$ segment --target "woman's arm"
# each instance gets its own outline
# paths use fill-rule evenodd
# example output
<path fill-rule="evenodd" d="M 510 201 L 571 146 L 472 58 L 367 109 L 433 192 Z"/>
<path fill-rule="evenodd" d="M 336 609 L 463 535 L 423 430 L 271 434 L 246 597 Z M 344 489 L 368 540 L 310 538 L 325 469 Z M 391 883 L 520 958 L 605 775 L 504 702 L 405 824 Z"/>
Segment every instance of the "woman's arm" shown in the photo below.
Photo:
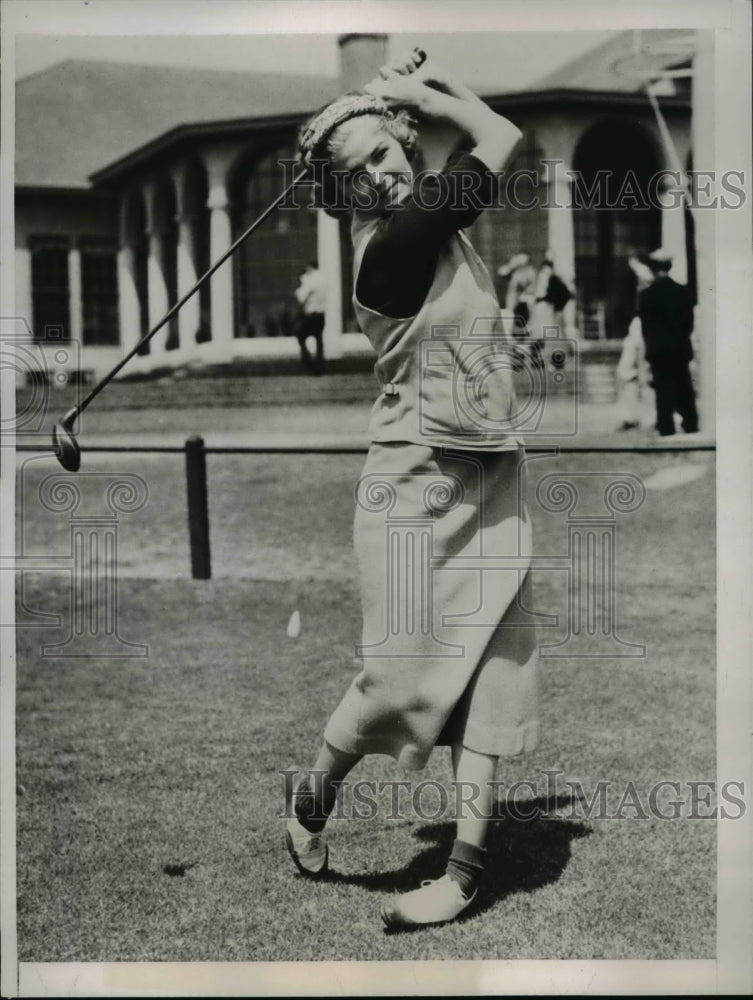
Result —
<path fill-rule="evenodd" d="M 480 98 L 469 88 L 431 60 L 427 61 L 422 50 L 415 48 L 380 69 L 379 73 L 380 79 L 390 79 L 390 70 L 402 75 L 414 75 L 415 79 L 444 94 L 476 104 L 483 104 Z"/>
<path fill-rule="evenodd" d="M 495 112 L 462 85 L 452 82 L 453 93 L 443 93 L 422 80 L 422 73 L 431 79 L 432 71 L 428 63 L 416 71 L 406 75 L 387 67 L 380 69 L 380 77 L 364 87 L 365 91 L 380 98 L 390 107 L 404 108 L 428 119 L 446 120 L 469 135 L 473 145 L 471 152 L 493 172 L 500 172 L 522 133 L 512 122 Z M 450 86 L 446 78 L 440 82 Z"/>
<path fill-rule="evenodd" d="M 403 318 L 415 314 L 424 300 L 432 282 L 440 249 L 452 234 L 472 224 L 485 206 L 493 203 L 497 174 L 521 134 L 510 122 L 494 113 L 470 91 L 427 63 L 420 66 L 414 52 L 380 69 L 380 77 L 364 89 L 382 98 L 389 106 L 408 108 L 425 117 L 448 120 L 467 132 L 475 144 L 474 149 L 445 165 L 443 186 L 431 173 L 424 175 L 418 198 L 414 195 L 382 220 L 365 253 L 357 282 L 356 295 L 361 303 L 385 315 Z M 457 199 L 452 192 L 468 190 L 468 175 L 473 175 L 472 189 L 476 197 Z M 439 85 L 447 92 L 436 90 Z"/>
<path fill-rule="evenodd" d="M 487 105 L 468 87 L 443 69 L 432 62 L 427 60 L 416 71 L 416 78 L 436 90 L 449 96 L 475 104 Z"/>

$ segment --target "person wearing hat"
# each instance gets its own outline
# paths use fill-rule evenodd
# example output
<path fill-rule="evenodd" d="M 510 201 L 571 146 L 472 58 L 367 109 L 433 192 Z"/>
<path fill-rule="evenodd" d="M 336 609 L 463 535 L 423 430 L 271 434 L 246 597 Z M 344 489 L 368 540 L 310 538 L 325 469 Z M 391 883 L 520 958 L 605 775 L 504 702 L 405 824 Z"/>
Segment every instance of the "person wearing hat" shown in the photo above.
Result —
<path fill-rule="evenodd" d="M 326 290 L 323 277 L 318 267 L 318 262 L 312 261 L 306 267 L 299 280 L 299 284 L 294 293 L 300 308 L 296 332 L 304 368 L 315 375 L 321 375 L 324 370 L 323 333 L 325 320 Z M 310 352 L 307 343 L 310 338 L 314 340 L 316 352 L 315 359 Z"/>
<path fill-rule="evenodd" d="M 646 359 L 650 367 L 655 394 L 657 418 L 656 428 L 661 437 L 675 434 L 674 413 L 680 414 L 685 433 L 696 433 L 698 429 L 698 418 L 694 391 L 689 368 L 693 355 L 691 340 L 694 323 L 692 298 L 687 287 L 674 281 L 669 275 L 673 257 L 663 247 L 649 254 L 649 265 L 655 277 L 653 282 L 639 294 L 639 313 L 645 345 Z"/>
<path fill-rule="evenodd" d="M 552 249 L 547 249 L 536 279 L 535 297 L 530 326 L 532 354 L 536 363 L 542 364 L 542 345 L 548 329 L 559 328 L 560 335 L 564 335 L 565 324 L 563 310 L 572 297 L 572 292 L 555 270 L 555 259 Z"/>
<path fill-rule="evenodd" d="M 633 298 L 633 313 L 623 345 L 619 362 L 616 371 L 618 390 L 618 408 L 623 419 L 616 430 L 627 431 L 641 426 L 641 405 L 647 386 L 647 371 L 644 341 L 639 313 L 638 315 L 640 295 L 654 281 L 654 274 L 649 264 L 649 255 L 635 249 L 628 256 L 628 266 L 634 277 L 636 288 Z"/>

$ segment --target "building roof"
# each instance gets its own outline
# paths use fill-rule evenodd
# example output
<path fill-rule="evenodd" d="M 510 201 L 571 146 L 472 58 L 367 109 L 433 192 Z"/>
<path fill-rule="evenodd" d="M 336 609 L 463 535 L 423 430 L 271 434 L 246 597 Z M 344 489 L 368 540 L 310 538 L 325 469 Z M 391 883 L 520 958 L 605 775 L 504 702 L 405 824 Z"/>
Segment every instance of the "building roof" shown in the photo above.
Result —
<path fill-rule="evenodd" d="M 641 80 L 627 73 L 631 65 L 659 69 L 685 62 L 691 57 L 683 52 L 686 47 L 682 41 L 693 37 L 693 33 L 686 29 L 653 29 L 638 32 L 623 31 L 536 81 L 533 85 L 526 86 L 526 90 L 565 90 L 634 93 L 642 89 Z M 636 40 L 640 41 L 641 53 L 633 60 L 633 47 Z"/>
<path fill-rule="evenodd" d="M 262 74 L 85 60 L 68 60 L 18 81 L 16 93 L 16 118 L 15 183 L 20 186 L 89 189 L 89 175 L 181 125 L 208 123 L 219 120 L 265 118 L 280 115 L 306 115 L 336 96 L 338 86 L 335 78 L 281 74 Z"/>
<path fill-rule="evenodd" d="M 18 81 L 16 93 L 16 186 L 89 190 L 92 174 L 100 178 L 152 153 L 186 132 L 236 123 L 244 128 L 274 118 L 302 118 L 338 94 L 338 79 L 328 77 L 254 73 L 86 60 L 69 60 Z M 493 85 L 476 88 L 483 97 L 517 99 L 528 104 L 548 97 L 590 99 L 638 94 L 642 82 L 618 72 L 630 59 L 635 39 L 633 31 L 623 31 L 520 91 L 501 91 Z M 667 47 L 690 33 L 679 30 L 641 31 L 644 64 L 665 66 L 684 61 L 680 56 L 667 55 Z M 666 81 L 663 94 L 687 97 L 687 80 Z"/>

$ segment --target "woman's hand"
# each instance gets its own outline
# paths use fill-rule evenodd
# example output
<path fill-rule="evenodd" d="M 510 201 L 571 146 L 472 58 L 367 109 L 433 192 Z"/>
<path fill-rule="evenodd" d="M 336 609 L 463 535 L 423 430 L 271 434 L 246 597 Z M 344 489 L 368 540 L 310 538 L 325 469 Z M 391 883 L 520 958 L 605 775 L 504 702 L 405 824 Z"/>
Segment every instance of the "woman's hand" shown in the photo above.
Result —
<path fill-rule="evenodd" d="M 483 103 L 469 88 L 456 79 L 441 66 L 426 57 L 422 49 L 416 48 L 403 54 L 380 68 L 378 77 L 364 87 L 365 91 L 381 98 L 390 106 L 400 106 L 417 110 L 422 110 L 431 115 L 432 111 L 432 92 L 454 97 L 460 100 L 477 104 Z M 409 77 L 413 82 L 423 84 L 430 92 L 403 87 L 384 88 L 380 85 L 394 80 L 396 75 L 404 78 Z"/>
<path fill-rule="evenodd" d="M 426 61 L 426 54 L 420 48 L 416 48 L 404 53 L 381 68 L 379 72 L 380 77 L 385 79 L 390 75 L 390 71 L 395 72 L 401 75 L 409 75 L 415 72 Z"/>
<path fill-rule="evenodd" d="M 428 60 L 423 61 L 423 52 L 414 49 L 380 69 L 379 76 L 363 87 L 365 92 L 381 99 L 389 108 L 403 108 L 415 113 L 419 118 L 443 120 L 468 135 L 474 144 L 472 152 L 493 172 L 500 171 L 521 136 L 520 130 L 504 117 L 495 113 L 466 86 L 454 80 Z"/>
<path fill-rule="evenodd" d="M 454 93 L 455 85 L 446 71 L 431 60 L 427 60 L 426 53 L 421 49 L 417 47 L 405 52 L 380 68 L 377 80 L 388 80 L 396 74 L 403 76 L 413 76 L 418 81 L 434 89 L 444 93 Z"/>

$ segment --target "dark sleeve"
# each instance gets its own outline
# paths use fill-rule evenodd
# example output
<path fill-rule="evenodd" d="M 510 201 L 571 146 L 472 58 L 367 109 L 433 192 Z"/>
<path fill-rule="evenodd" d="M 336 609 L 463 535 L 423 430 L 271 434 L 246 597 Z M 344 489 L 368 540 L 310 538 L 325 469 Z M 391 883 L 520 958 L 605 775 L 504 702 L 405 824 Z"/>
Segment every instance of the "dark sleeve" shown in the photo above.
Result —
<path fill-rule="evenodd" d="M 493 200 L 497 176 L 480 160 L 468 152 L 451 159 L 440 175 L 425 173 L 417 175 L 411 196 L 401 205 L 387 214 L 380 222 L 365 251 L 358 277 L 356 292 L 359 302 L 373 310 L 390 317 L 403 318 L 415 315 L 423 304 L 433 280 L 440 250 L 452 234 L 471 225 Z"/>

